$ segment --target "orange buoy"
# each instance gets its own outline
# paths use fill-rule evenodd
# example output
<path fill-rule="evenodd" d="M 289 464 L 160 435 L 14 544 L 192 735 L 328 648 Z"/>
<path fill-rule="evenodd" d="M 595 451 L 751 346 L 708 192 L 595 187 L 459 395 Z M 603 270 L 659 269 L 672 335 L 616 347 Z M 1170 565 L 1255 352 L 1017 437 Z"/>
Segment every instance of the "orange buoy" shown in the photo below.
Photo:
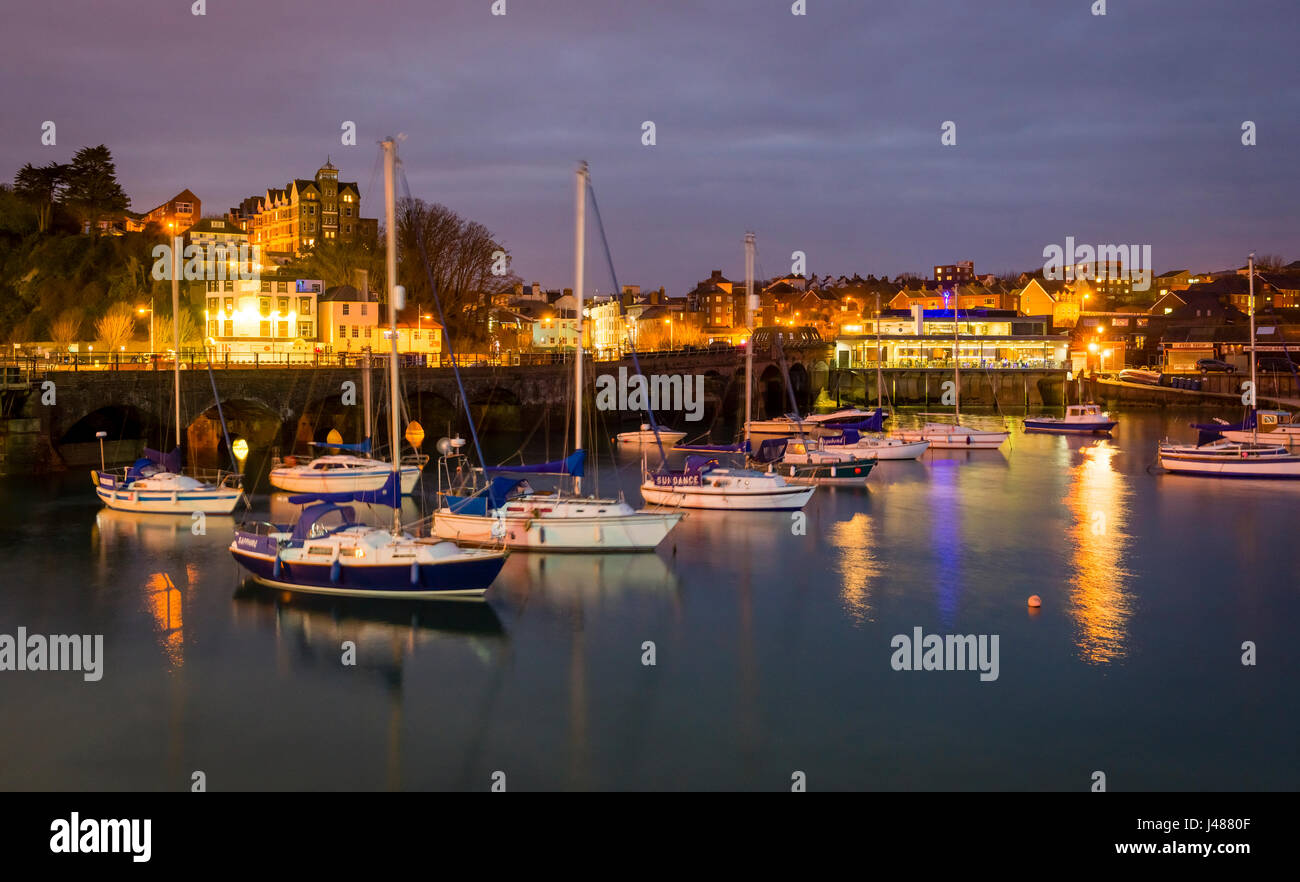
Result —
<path fill-rule="evenodd" d="M 1039 608 L 1042 604 L 1041 598 L 1037 595 L 1031 595 L 1028 599 L 1028 606 L 1031 608 Z"/>

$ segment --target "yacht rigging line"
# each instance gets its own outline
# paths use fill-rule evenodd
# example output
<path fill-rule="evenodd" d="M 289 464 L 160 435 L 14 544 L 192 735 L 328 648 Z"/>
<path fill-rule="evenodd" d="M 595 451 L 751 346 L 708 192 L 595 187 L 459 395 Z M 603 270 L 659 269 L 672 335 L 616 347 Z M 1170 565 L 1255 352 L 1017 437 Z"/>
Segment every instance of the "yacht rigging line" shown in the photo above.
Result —
<path fill-rule="evenodd" d="M 446 319 L 428 257 L 423 235 L 418 230 L 415 238 L 419 247 L 420 256 L 426 276 L 443 329 L 443 341 L 451 358 L 453 370 L 461 400 L 466 412 L 471 436 L 480 464 L 486 465 L 472 413 L 459 370 L 458 362 L 452 344 L 452 335 Z M 403 163 L 399 163 L 398 170 L 403 194 L 408 200 L 412 198 Z"/>
<path fill-rule="evenodd" d="M 624 319 L 624 325 L 627 329 L 627 318 L 626 306 L 623 302 L 622 290 L 619 284 L 598 205 L 593 185 L 588 171 L 586 183 L 586 191 L 589 197 L 600 238 L 611 276 L 615 295 L 618 299 L 620 311 L 620 317 Z M 660 455 L 660 468 L 662 468 L 667 459 L 658 425 L 647 396 L 646 409 L 649 423 L 654 434 Z M 629 349 L 637 375 L 644 377 L 635 346 L 635 340 L 629 329 L 628 336 Z M 581 334 L 582 317 L 579 316 L 580 330 Z"/>

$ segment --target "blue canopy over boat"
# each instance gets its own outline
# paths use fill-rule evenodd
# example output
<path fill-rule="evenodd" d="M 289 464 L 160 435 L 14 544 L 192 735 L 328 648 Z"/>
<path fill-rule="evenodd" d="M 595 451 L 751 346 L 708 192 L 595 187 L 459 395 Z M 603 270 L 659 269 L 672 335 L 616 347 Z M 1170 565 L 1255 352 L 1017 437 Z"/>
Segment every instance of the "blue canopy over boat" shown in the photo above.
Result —
<path fill-rule="evenodd" d="M 171 473 L 178 474 L 182 472 L 182 460 L 180 448 L 175 448 L 169 453 L 164 453 L 145 446 L 143 456 L 135 461 L 126 473 L 127 481 L 136 480 L 145 476 L 144 470 L 151 467 L 156 471 L 160 470 Z"/>
<path fill-rule="evenodd" d="M 300 544 L 312 536 L 312 529 L 322 518 L 332 512 L 339 512 L 342 522 L 339 526 L 332 528 L 327 532 L 334 532 L 355 525 L 357 521 L 353 510 L 348 508 L 342 508 L 331 502 L 324 502 L 311 505 L 304 509 L 293 529 L 291 539 L 293 543 Z"/>
<path fill-rule="evenodd" d="M 522 479 L 504 476 L 496 476 L 486 486 L 470 496 L 461 496 L 444 493 L 443 499 L 454 514 L 488 517 L 491 511 L 505 505 L 511 492 L 526 482 Z"/>
<path fill-rule="evenodd" d="M 315 442 L 309 442 L 309 446 L 322 448 L 343 450 L 351 452 L 364 453 L 369 453 L 371 449 L 371 439 L 367 437 L 364 441 L 352 444 L 343 443 Z"/>
<path fill-rule="evenodd" d="M 525 465 L 513 465 L 491 466 L 485 468 L 486 473 L 569 475 L 581 478 L 584 474 L 586 452 L 585 448 L 573 452 L 563 459 L 531 466 Z"/>
<path fill-rule="evenodd" d="M 766 464 L 780 461 L 784 456 L 787 444 L 787 439 L 770 439 L 762 441 L 758 453 L 753 457 L 757 462 Z"/>

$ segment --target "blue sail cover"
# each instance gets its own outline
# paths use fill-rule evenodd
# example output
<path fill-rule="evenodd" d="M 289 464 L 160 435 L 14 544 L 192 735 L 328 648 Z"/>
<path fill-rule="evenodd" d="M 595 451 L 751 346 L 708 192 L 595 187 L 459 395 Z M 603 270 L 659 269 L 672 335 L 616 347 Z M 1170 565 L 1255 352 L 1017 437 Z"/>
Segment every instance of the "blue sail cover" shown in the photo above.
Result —
<path fill-rule="evenodd" d="M 130 482 L 145 477 L 145 470 L 148 469 L 152 472 L 163 471 L 178 474 L 182 472 L 181 450 L 177 448 L 170 452 L 165 454 L 159 451 L 146 447 L 143 456 L 135 461 L 126 472 L 126 480 Z"/>
<path fill-rule="evenodd" d="M 851 429 L 859 431 L 874 432 L 883 431 L 884 420 L 888 417 L 881 408 L 876 408 L 875 412 L 863 420 L 852 422 L 837 422 L 828 424 L 828 428 L 836 428 L 846 430 Z"/>
<path fill-rule="evenodd" d="M 342 503 L 352 502 L 389 505 L 395 508 L 400 507 L 400 483 L 399 472 L 392 471 L 381 487 L 373 490 L 337 492 L 319 492 L 293 495 L 289 497 L 289 502 L 296 505 L 317 502 Z"/>
<path fill-rule="evenodd" d="M 762 441 L 758 452 L 753 459 L 763 464 L 778 462 L 783 458 L 786 450 L 787 439 L 770 439 Z"/>
<path fill-rule="evenodd" d="M 180 448 L 175 448 L 169 453 L 165 453 L 145 447 L 144 452 L 144 457 L 154 464 L 159 466 L 165 471 L 173 473 L 180 473 L 182 469 L 182 460 Z"/>
<path fill-rule="evenodd" d="M 1235 424 L 1219 423 L 1202 424 L 1194 423 L 1189 425 L 1203 433 L 1211 433 L 1217 435 L 1225 431 L 1250 431 L 1256 427 L 1256 414 L 1252 409 L 1243 421 Z"/>
<path fill-rule="evenodd" d="M 563 459 L 531 466 L 523 465 L 510 465 L 486 467 L 484 472 L 491 473 L 571 475 L 579 478 L 584 475 L 586 452 L 584 448 L 572 453 Z"/>
<path fill-rule="evenodd" d="M 335 449 L 359 453 L 369 453 L 371 450 L 371 439 L 367 437 L 364 441 L 352 444 L 342 443 L 334 444 L 326 442 L 309 442 L 309 446 L 330 449 Z"/>
<path fill-rule="evenodd" d="M 824 438 L 822 442 L 828 446 L 851 445 L 857 444 L 860 440 L 860 434 L 857 429 L 848 428 L 843 430 L 842 434 L 837 437 Z"/>

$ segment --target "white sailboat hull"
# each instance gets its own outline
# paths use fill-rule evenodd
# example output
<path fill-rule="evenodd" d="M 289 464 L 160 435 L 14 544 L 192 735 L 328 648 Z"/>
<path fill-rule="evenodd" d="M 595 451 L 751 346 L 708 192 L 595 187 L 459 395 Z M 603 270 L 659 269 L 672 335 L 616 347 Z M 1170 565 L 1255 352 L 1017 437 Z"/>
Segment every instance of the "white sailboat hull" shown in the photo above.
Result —
<path fill-rule="evenodd" d="M 934 449 L 996 449 L 1009 438 L 1010 433 L 1003 431 L 980 431 L 961 426 L 931 423 L 918 430 L 905 430 L 897 433 L 897 437 L 908 442 L 929 442 L 929 446 Z"/>
<path fill-rule="evenodd" d="M 787 484 L 781 476 L 759 473 L 728 473 L 722 478 L 708 477 L 700 484 L 676 485 L 656 485 L 652 478 L 644 482 L 641 488 L 643 498 L 648 504 L 695 509 L 760 510 L 795 510 L 803 508 L 816 490 L 816 486 L 798 486 Z"/>
<path fill-rule="evenodd" d="M 169 514 L 188 515 L 198 512 L 209 514 L 231 514 L 242 497 L 243 489 L 220 486 L 206 486 L 189 489 L 151 489 L 134 487 L 130 484 L 110 486 L 95 473 L 91 473 L 96 485 L 96 494 L 106 506 L 116 511 L 156 514 Z"/>
<path fill-rule="evenodd" d="M 908 441 L 898 438 L 861 440 L 858 444 L 834 447 L 864 458 L 873 458 L 879 461 L 890 460 L 916 460 L 931 446 L 928 440 Z"/>
<path fill-rule="evenodd" d="M 510 516 L 499 518 L 455 514 L 445 508 L 434 514 L 433 533 L 439 537 L 464 545 L 493 546 L 504 545 L 508 549 L 556 552 L 614 552 L 651 551 L 658 546 L 683 516 L 679 513 L 640 512 L 612 517 L 569 517 L 555 518 L 523 516 Z"/>
<path fill-rule="evenodd" d="M 353 492 L 375 490 L 383 486 L 391 471 L 391 466 L 365 470 L 327 472 L 315 471 L 305 466 L 276 468 L 271 470 L 269 479 L 272 485 L 278 489 L 293 493 L 338 492 Z M 411 495 L 422 471 L 416 466 L 402 466 L 400 477 L 402 495 Z"/>
<path fill-rule="evenodd" d="M 1162 445 L 1159 449 L 1159 465 L 1167 471 L 1177 474 L 1230 478 L 1300 479 L 1300 456 L 1288 453 L 1285 447 L 1276 447 L 1271 450 L 1263 450 L 1240 447 L 1237 442 L 1219 443 L 1198 447 L 1179 445 Z"/>
<path fill-rule="evenodd" d="M 660 440 L 666 448 L 674 445 L 686 436 L 686 432 L 659 430 L 659 439 L 658 442 L 653 431 L 646 430 L 619 433 L 616 437 L 616 443 L 621 446 L 642 447 L 656 447 Z"/>

